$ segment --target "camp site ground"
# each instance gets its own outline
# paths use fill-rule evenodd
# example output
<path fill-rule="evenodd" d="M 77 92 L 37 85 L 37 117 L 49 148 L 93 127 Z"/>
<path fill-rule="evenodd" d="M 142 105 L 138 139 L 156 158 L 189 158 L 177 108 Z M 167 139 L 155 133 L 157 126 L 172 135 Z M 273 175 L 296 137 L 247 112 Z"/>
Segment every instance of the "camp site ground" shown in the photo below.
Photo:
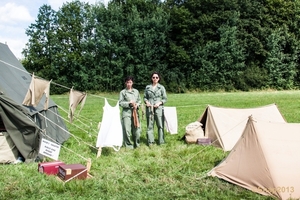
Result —
<path fill-rule="evenodd" d="M 50 100 L 45 100 L 45 96 L 35 105 L 23 106 L 28 92 L 34 79 L 33 74 L 29 74 L 5 46 L 1 46 L 1 64 L 3 69 L 8 69 L 1 72 L 0 115 L 5 128 L 5 139 L 9 136 L 14 147 L 18 148 L 17 152 L 22 154 L 25 162 L 0 165 L 2 174 L 0 182 L 1 190 L 0 199 L 74 199 L 182 199 L 299 199 L 299 152 L 297 148 L 299 143 L 298 128 L 300 120 L 299 109 L 300 91 L 274 91 L 232 92 L 193 92 L 181 94 L 168 94 L 167 106 L 177 107 L 178 133 L 174 134 L 165 133 L 167 144 L 162 146 L 157 145 L 150 148 L 146 145 L 145 127 L 146 121 L 142 118 L 142 131 L 141 146 L 133 151 L 121 148 L 117 151 L 109 147 L 103 147 L 98 158 L 99 149 L 95 147 L 100 125 L 100 130 L 102 120 L 105 98 L 111 106 L 117 106 L 118 93 L 108 93 L 88 94 L 84 107 L 78 115 L 75 113 L 72 123 L 68 120 L 69 94 L 61 95 L 53 95 L 49 93 Z M 246 109 L 263 107 L 268 105 L 276 105 L 284 121 L 260 119 L 262 114 L 250 116 L 242 116 L 245 127 L 236 142 L 227 148 L 226 141 L 227 136 L 237 125 L 228 128 L 225 132 L 219 131 L 219 126 L 212 127 L 219 133 L 212 137 L 212 145 L 205 146 L 194 144 L 188 144 L 182 139 L 185 134 L 185 127 L 190 123 L 201 119 L 206 110 L 210 106 L 234 109 Z M 79 163 L 85 165 L 90 164 L 90 178 L 85 180 L 73 180 L 65 184 L 58 181 L 57 177 L 40 173 L 35 159 L 37 155 L 34 149 L 38 148 L 40 133 L 45 138 L 52 138 L 62 144 L 58 159 L 68 164 Z M 234 117 L 230 114 L 222 113 L 223 117 L 213 114 L 208 116 L 215 122 L 232 117 L 232 121 L 236 120 L 239 125 L 239 118 Z M 43 79 L 45 92 L 51 83 Z M 52 161 L 46 155 L 41 162 Z M 44 109 L 46 104 L 48 109 Z"/>

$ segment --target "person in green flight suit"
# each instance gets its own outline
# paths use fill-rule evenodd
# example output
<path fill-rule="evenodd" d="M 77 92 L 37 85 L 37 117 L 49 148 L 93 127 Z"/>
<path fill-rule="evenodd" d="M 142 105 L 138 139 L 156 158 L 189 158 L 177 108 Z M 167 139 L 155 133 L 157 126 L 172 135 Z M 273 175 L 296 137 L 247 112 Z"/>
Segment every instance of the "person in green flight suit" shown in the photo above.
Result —
<path fill-rule="evenodd" d="M 122 107 L 122 116 L 123 138 L 123 145 L 127 148 L 131 149 L 139 147 L 140 143 L 140 139 L 141 131 L 138 110 L 141 104 L 141 100 L 140 95 L 138 90 L 134 88 L 133 87 L 134 78 L 131 76 L 129 76 L 125 78 L 125 82 L 126 88 L 121 91 L 119 95 L 119 106 Z"/>
<path fill-rule="evenodd" d="M 167 96 L 166 91 L 164 86 L 159 83 L 159 82 L 161 78 L 160 74 L 157 72 L 153 72 L 151 75 L 151 84 L 147 85 L 145 89 L 144 96 L 144 102 L 146 105 L 147 130 L 146 134 L 147 136 L 147 141 L 149 146 L 155 144 L 154 135 L 154 124 L 155 122 L 158 129 L 158 144 L 160 145 L 165 143 L 164 132 L 164 112 L 163 114 L 164 107 L 163 107 L 167 100 Z"/>

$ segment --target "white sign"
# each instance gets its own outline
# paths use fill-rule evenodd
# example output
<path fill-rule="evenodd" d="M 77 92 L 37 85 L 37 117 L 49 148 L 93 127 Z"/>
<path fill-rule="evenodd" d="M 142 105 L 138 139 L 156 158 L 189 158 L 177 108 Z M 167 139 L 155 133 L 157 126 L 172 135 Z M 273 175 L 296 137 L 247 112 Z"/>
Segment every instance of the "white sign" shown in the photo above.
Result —
<path fill-rule="evenodd" d="M 55 159 L 53 160 L 58 160 L 60 149 L 61 145 L 57 144 L 45 139 L 42 139 L 40 147 L 39 153 L 50 158 Z"/>

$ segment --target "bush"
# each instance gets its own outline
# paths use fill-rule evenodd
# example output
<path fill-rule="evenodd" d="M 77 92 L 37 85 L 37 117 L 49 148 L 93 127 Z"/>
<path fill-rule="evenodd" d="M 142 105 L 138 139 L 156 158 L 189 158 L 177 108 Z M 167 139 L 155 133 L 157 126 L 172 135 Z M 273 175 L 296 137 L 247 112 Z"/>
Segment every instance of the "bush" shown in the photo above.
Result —
<path fill-rule="evenodd" d="M 240 75 L 237 79 L 236 89 L 244 91 L 248 91 L 252 89 L 261 89 L 265 87 L 266 86 L 265 83 L 267 82 L 268 78 L 267 71 L 256 66 L 250 66 L 241 74 Z"/>

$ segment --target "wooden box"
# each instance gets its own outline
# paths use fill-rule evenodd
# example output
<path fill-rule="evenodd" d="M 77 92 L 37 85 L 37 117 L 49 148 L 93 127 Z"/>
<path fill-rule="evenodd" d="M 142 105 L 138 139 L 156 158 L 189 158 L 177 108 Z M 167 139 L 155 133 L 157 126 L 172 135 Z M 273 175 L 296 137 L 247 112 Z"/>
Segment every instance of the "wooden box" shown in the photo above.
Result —
<path fill-rule="evenodd" d="M 86 179 L 87 177 L 87 168 L 81 164 L 68 164 L 66 165 L 60 165 L 58 171 L 58 177 L 62 180 L 66 182 L 73 179 Z"/>
<path fill-rule="evenodd" d="M 211 145 L 211 139 L 209 138 L 198 138 L 197 140 L 197 144 L 200 145 Z"/>
<path fill-rule="evenodd" d="M 60 165 L 62 165 L 66 164 L 60 161 L 50 161 L 52 162 L 48 162 L 40 163 L 38 165 L 38 170 L 40 173 L 44 173 L 48 175 L 57 175 L 58 173 L 58 169 Z"/>

